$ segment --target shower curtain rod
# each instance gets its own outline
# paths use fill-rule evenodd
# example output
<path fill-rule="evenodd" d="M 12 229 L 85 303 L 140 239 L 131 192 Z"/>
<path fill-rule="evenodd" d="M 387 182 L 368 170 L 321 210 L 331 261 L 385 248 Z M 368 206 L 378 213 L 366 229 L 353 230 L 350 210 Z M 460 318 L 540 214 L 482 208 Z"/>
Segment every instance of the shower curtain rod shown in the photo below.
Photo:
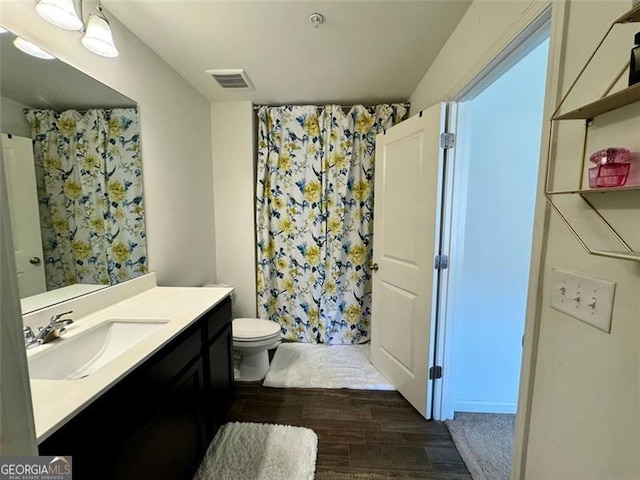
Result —
<path fill-rule="evenodd" d="M 83 115 L 87 113 L 90 109 L 84 110 L 80 110 L 71 108 L 60 111 L 62 110 L 60 110 L 52 108 L 23 108 L 23 114 L 25 114 L 33 110 L 49 110 L 53 111 L 57 113 L 62 113 L 62 111 L 68 110 L 75 110 L 79 113 Z"/>
<path fill-rule="evenodd" d="M 269 107 L 292 106 L 311 106 L 319 108 L 325 107 L 327 105 L 331 105 L 331 103 L 327 103 L 325 104 L 281 104 L 275 105 L 261 104 L 257 104 L 253 106 L 253 110 L 256 111 L 262 107 Z M 342 105 L 340 106 L 343 111 L 347 111 L 351 109 L 354 105 Z M 402 103 L 403 107 L 409 108 L 411 103 Z M 376 105 L 365 105 L 365 107 L 374 106 Z"/>
<path fill-rule="evenodd" d="M 75 110 L 82 115 L 86 114 L 90 110 L 113 110 L 117 108 L 128 109 L 133 109 L 137 111 L 137 106 L 135 107 L 115 107 L 103 108 L 97 107 L 93 108 L 89 108 L 85 110 L 80 110 L 73 108 L 68 108 L 62 111 L 68 110 Z M 58 113 L 61 113 L 61 111 L 56 109 L 48 108 L 50 109 L 44 108 L 23 108 L 23 114 L 25 114 L 32 110 L 52 110 Z"/>

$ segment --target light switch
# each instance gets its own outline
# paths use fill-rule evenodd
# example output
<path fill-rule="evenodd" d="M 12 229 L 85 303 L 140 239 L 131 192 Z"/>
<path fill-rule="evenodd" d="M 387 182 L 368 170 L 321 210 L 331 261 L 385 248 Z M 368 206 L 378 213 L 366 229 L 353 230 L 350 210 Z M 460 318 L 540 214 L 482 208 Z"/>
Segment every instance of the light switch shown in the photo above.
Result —
<path fill-rule="evenodd" d="M 587 323 L 609 334 L 611 327 L 611 322 L 616 283 L 610 281 L 573 272 L 554 267 L 552 273 L 551 289 L 551 307 L 557 310 Z"/>

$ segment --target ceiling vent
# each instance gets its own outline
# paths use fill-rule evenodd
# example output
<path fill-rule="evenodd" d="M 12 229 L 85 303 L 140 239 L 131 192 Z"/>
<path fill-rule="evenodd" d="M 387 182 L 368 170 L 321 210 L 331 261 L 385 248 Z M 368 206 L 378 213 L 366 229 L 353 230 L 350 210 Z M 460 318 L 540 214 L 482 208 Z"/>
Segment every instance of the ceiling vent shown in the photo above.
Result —
<path fill-rule="evenodd" d="M 206 70 L 206 73 L 210 74 L 223 89 L 252 89 L 253 86 L 245 71 L 241 69 L 217 69 L 213 70 Z"/>

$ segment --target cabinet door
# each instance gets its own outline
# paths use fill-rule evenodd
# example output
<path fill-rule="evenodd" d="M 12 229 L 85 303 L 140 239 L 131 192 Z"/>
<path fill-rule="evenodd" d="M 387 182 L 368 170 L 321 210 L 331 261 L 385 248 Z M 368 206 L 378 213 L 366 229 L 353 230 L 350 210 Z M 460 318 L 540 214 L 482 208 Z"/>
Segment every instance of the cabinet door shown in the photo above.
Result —
<path fill-rule="evenodd" d="M 204 452 L 203 385 L 203 370 L 201 361 L 196 361 L 192 366 L 176 379 L 163 395 L 155 416 L 132 438 L 123 447 L 116 461 L 113 478 L 120 480 L 138 480 L 142 479 L 167 480 L 191 479 L 197 468 Z"/>
<path fill-rule="evenodd" d="M 233 384 L 234 378 L 232 348 L 232 332 L 231 325 L 227 324 L 208 346 L 209 378 L 209 400 L 207 403 L 209 421 L 208 440 L 211 440 L 222 423 L 230 406 L 233 401 Z"/>

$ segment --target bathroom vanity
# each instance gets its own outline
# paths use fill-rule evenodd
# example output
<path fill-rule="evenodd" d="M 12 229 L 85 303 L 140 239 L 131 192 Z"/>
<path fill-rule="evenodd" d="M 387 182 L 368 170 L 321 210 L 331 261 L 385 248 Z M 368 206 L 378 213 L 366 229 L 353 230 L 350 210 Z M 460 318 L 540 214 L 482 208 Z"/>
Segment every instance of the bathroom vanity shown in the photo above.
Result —
<path fill-rule="evenodd" d="M 80 370 L 81 374 L 67 375 L 69 371 L 32 367 L 31 383 L 40 455 L 73 456 L 74 479 L 191 479 L 209 444 L 222 422 L 233 399 L 233 373 L 230 288 L 182 288 L 152 287 L 77 320 L 63 338 L 29 351 L 30 365 L 40 356 L 57 354 L 67 348 L 72 356 L 76 355 L 73 345 L 98 334 L 107 321 L 129 326 L 150 323 L 158 326 L 152 332 L 113 358 L 105 360 L 99 368 Z M 109 294 L 112 287 L 77 300 L 89 304 L 91 295 Z M 112 341 L 119 342 L 117 333 L 111 333 Z M 109 345 L 101 349 L 107 352 L 114 347 Z M 94 296 L 95 303 L 106 300 Z M 58 310 L 70 307 L 59 305 Z"/>

